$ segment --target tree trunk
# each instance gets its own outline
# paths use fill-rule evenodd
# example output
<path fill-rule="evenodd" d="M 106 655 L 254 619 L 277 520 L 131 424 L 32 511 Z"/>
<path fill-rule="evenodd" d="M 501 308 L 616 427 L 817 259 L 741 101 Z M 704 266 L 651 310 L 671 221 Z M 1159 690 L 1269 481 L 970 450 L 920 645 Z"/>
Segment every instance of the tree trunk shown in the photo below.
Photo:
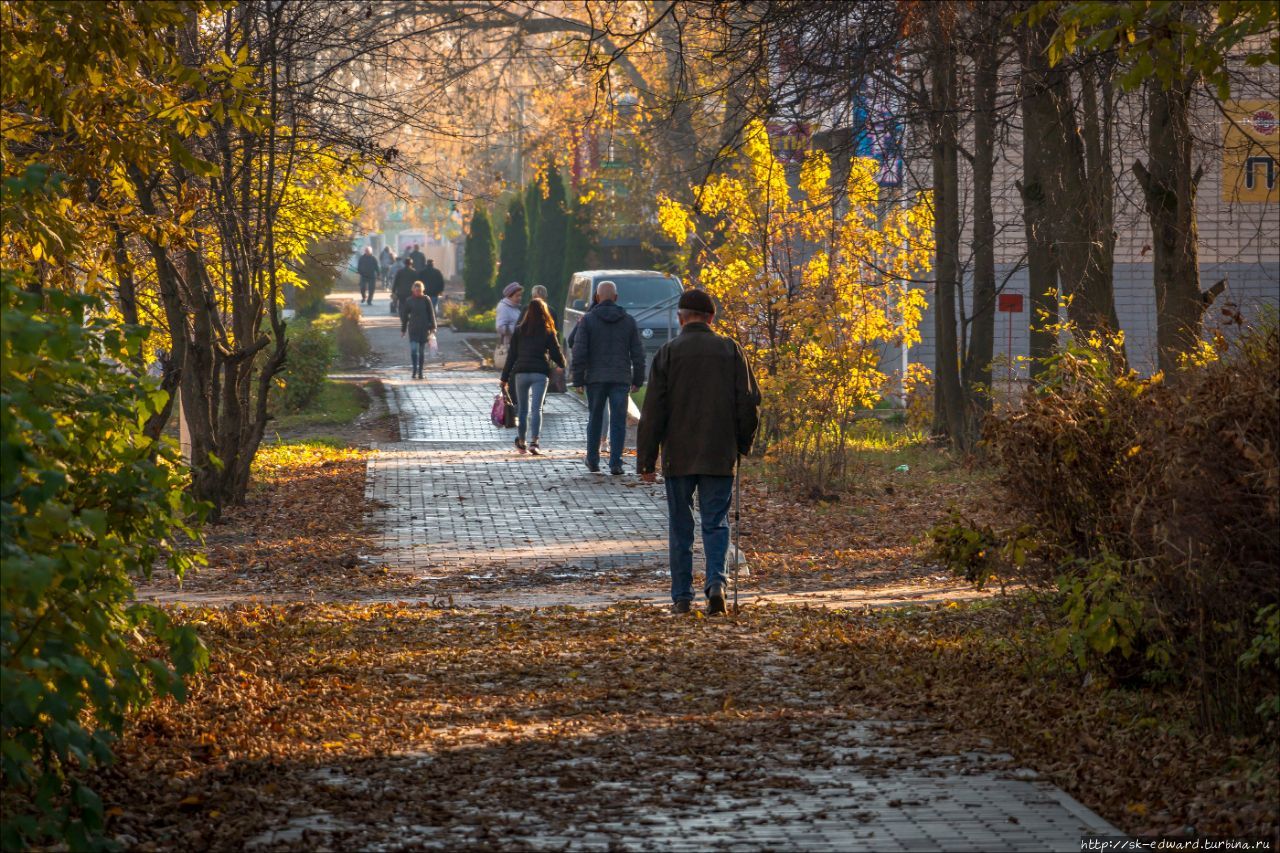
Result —
<path fill-rule="evenodd" d="M 995 304 L 996 300 L 995 229 L 992 190 L 995 159 L 995 134 L 998 58 L 994 33 L 996 18 L 989 16 L 983 19 L 992 26 L 980 35 L 973 54 L 974 64 L 973 238 L 974 270 L 971 313 L 972 324 L 965 356 L 963 378 L 966 391 L 973 401 L 970 431 L 976 437 L 979 427 L 976 418 L 991 407 L 992 362 L 994 355 Z"/>
<path fill-rule="evenodd" d="M 1109 145 L 1102 135 L 1108 131 L 1100 115 L 1091 74 L 1085 74 L 1079 83 L 1085 107 L 1086 134 L 1081 131 L 1073 98 L 1070 71 L 1062 66 L 1049 68 L 1046 53 L 1050 32 L 1050 26 L 1043 24 L 1028 31 L 1024 75 L 1031 88 L 1046 99 L 1049 122 L 1040 138 L 1047 217 L 1063 290 L 1070 299 L 1067 313 L 1074 327 L 1081 333 L 1118 331 L 1119 325 L 1114 303 L 1112 249 L 1115 240 L 1111 213 L 1114 191 L 1110 173 Z"/>
<path fill-rule="evenodd" d="M 1046 183 L 1049 169 L 1043 141 L 1053 121 L 1054 112 L 1033 54 L 1036 48 L 1031 39 L 1021 38 L 1019 42 L 1022 76 L 1021 106 L 1023 122 L 1023 178 L 1017 184 L 1023 203 L 1024 226 L 1026 235 L 1029 288 L 1029 350 L 1031 379 L 1035 379 L 1045 370 L 1045 361 L 1056 349 L 1056 326 L 1060 321 L 1058 311 L 1059 295 L 1058 270 L 1051 232 L 1051 221 Z"/>
<path fill-rule="evenodd" d="M 1173 82 L 1168 88 L 1156 79 L 1147 84 L 1148 128 L 1148 166 L 1136 160 L 1132 168 L 1142 189 L 1152 232 L 1154 285 L 1156 297 L 1158 368 L 1170 376 L 1176 370 L 1178 355 L 1194 350 L 1200 338 L 1203 313 L 1208 300 L 1200 293 L 1195 198 L 1201 171 L 1192 172 L 1193 141 L 1189 121 L 1192 81 L 1189 76 Z"/>
<path fill-rule="evenodd" d="M 957 331 L 956 298 L 958 289 L 960 236 L 957 111 L 957 55 L 952 42 L 954 11 L 951 4 L 939 2 L 929 8 L 932 42 L 930 52 L 931 124 L 935 220 L 934 227 L 936 247 L 934 312 L 936 348 L 935 371 L 935 412 L 941 415 L 941 423 L 935 423 L 935 431 L 945 431 L 955 449 L 966 451 L 971 444 L 967 414 L 968 402 L 961 383 Z"/>

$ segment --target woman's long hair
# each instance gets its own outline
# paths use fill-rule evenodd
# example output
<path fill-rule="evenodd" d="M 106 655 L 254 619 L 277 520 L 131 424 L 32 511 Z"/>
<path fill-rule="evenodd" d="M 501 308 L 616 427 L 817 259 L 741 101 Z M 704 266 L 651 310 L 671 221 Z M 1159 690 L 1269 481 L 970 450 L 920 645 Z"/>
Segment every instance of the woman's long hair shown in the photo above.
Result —
<path fill-rule="evenodd" d="M 531 299 L 530 304 L 520 325 L 520 333 L 527 335 L 543 332 L 550 334 L 555 334 L 556 328 L 545 301 L 539 298 Z"/>

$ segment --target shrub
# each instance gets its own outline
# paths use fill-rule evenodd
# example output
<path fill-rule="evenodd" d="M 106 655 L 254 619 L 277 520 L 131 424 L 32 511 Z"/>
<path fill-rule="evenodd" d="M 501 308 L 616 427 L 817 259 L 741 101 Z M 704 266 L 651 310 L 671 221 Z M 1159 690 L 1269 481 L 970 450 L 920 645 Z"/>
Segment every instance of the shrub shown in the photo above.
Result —
<path fill-rule="evenodd" d="M 333 356 L 330 339 L 322 330 L 309 325 L 305 325 L 289 335 L 286 363 L 278 377 L 281 387 L 281 405 L 287 411 L 299 411 L 307 407 L 317 396 L 323 387 Z"/>
<path fill-rule="evenodd" d="M 340 317 L 334 331 L 334 338 L 339 358 L 346 364 L 360 364 L 371 354 L 371 346 L 361 324 L 361 309 L 354 302 L 345 302 L 342 306 Z"/>
<path fill-rule="evenodd" d="M 454 330 L 464 332 L 487 332 L 496 333 L 496 307 L 485 311 L 477 312 L 464 303 L 446 303 L 443 313 L 446 320 Z"/>
<path fill-rule="evenodd" d="M 77 776 L 79 771 L 107 762 L 127 715 L 160 693 L 183 697 L 183 679 L 206 661 L 206 653 L 192 629 L 174 627 L 162 610 L 133 601 L 133 577 L 146 577 L 161 558 L 179 575 L 194 561 L 177 543 L 181 536 L 193 537 L 203 509 L 186 496 L 181 456 L 171 441 L 149 442 L 138 425 L 166 401 L 153 380 L 122 370 L 119 365 L 135 363 L 144 339 L 142 331 L 105 319 L 92 298 L 55 292 L 27 294 L 5 279 L 0 327 L 2 420 L 0 428 L 0 515 L 2 530 L 0 588 L 0 738 L 5 808 L 0 827 L 0 843 L 6 851 L 48 842 L 78 850 L 92 846 L 103 825 L 101 801 Z"/>
<path fill-rule="evenodd" d="M 1114 672 L 1185 681 L 1203 699 L 1202 719 L 1216 725 L 1246 722 L 1278 674 L 1276 662 L 1261 654 L 1249 669 L 1239 663 L 1263 623 L 1263 609 L 1280 599 L 1280 353 L 1275 325 L 1243 336 L 1234 346 L 1219 340 L 1221 358 L 1187 366 L 1174 376 L 1145 379 L 1123 369 L 1105 346 L 1072 346 L 1049 360 L 1042 387 L 1028 392 L 1021 410 L 991 418 L 985 438 L 995 449 L 1009 503 L 1028 512 L 1044 538 L 1069 553 L 1060 581 L 1072 619 L 1069 630 L 1090 635 L 1084 644 L 1066 640 L 1084 659 L 1103 662 Z"/>

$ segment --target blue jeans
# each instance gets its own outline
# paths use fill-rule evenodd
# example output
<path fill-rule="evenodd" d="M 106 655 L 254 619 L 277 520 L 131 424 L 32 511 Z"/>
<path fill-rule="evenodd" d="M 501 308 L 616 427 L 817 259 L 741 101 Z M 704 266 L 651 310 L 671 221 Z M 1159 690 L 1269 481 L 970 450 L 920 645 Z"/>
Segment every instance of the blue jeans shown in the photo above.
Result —
<path fill-rule="evenodd" d="M 706 582 L 703 593 L 709 595 L 712 587 L 726 585 L 725 564 L 730 539 L 728 513 L 732 499 L 734 478 L 730 476 L 690 475 L 665 478 L 669 517 L 669 556 L 672 585 L 671 592 L 673 601 L 690 601 L 694 598 L 693 581 L 693 553 L 694 537 L 693 498 L 697 491 L 706 564 Z"/>
<path fill-rule="evenodd" d="M 420 375 L 423 371 L 425 353 L 429 344 L 425 341 L 410 340 L 412 369 L 415 375 Z"/>
<path fill-rule="evenodd" d="M 528 436 L 531 441 L 539 440 L 543 405 L 548 382 L 548 376 L 540 373 L 516 373 L 514 385 L 518 411 L 518 438 L 524 439 Z"/>
<path fill-rule="evenodd" d="M 610 444 L 610 469 L 622 468 L 622 453 L 626 438 L 626 418 L 628 403 L 629 385 L 622 383 L 589 383 L 586 388 L 589 413 L 587 431 L 587 462 L 589 467 L 596 468 L 599 464 L 599 448 L 603 425 L 604 405 L 609 404 L 610 416 L 609 438 Z"/>

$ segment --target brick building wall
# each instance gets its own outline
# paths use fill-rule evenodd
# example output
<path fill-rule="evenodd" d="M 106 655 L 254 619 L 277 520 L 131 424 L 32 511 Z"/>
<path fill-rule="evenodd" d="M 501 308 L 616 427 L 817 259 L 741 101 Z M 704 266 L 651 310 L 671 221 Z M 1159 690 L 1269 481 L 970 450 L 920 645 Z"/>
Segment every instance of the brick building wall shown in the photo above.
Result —
<path fill-rule="evenodd" d="M 1202 290 L 1225 277 L 1229 287 L 1205 317 L 1207 329 L 1223 325 L 1222 307 L 1236 307 L 1248 322 L 1276 309 L 1280 294 L 1280 186 L 1268 195 L 1242 191 L 1243 175 L 1231 167 L 1232 158 L 1242 160 L 1245 154 L 1271 159 L 1273 181 L 1280 184 L 1280 167 L 1275 164 L 1280 138 L 1275 122 L 1267 126 L 1264 114 L 1280 115 L 1276 97 L 1280 82 L 1276 68 L 1250 69 L 1247 81 L 1235 85 L 1235 98 L 1254 107 L 1234 113 L 1235 124 L 1224 115 L 1223 106 L 1204 95 L 1197 101 L 1195 113 L 1196 161 L 1204 171 L 1197 198 Z M 1156 310 L 1151 261 L 1151 233 L 1140 190 L 1130 169 L 1134 160 L 1145 160 L 1145 118 L 1140 92 L 1122 96 L 1116 122 L 1113 165 L 1116 178 L 1114 291 L 1117 311 L 1131 365 L 1147 373 L 1156 366 Z M 995 341 L 996 378 L 1003 378 L 1011 352 L 1018 372 L 1025 375 L 1025 364 L 1015 361 L 1028 355 L 1029 287 L 1026 271 L 1019 268 L 1026 247 L 1021 202 L 1014 182 L 1021 176 L 1022 137 L 1017 103 L 1017 68 L 1003 68 L 1000 90 L 1004 118 L 993 187 L 997 237 L 997 284 L 1004 282 L 1003 292 L 1023 294 L 1023 313 L 997 314 Z M 971 171 L 961 158 L 961 206 L 965 220 L 961 254 L 971 261 Z M 927 151 L 907 154 L 905 190 L 928 185 L 931 177 Z M 934 368 L 935 358 L 932 310 L 922 320 L 923 341 L 909 351 L 910 360 Z M 1264 113 L 1247 152 L 1224 150 L 1224 140 L 1240 141 L 1239 125 L 1248 125 L 1254 112 Z M 1256 163 L 1253 169 L 1256 186 L 1264 185 L 1266 168 Z M 901 354 L 886 352 L 885 367 L 898 368 Z M 969 314 L 970 275 L 966 271 L 965 316 Z"/>

